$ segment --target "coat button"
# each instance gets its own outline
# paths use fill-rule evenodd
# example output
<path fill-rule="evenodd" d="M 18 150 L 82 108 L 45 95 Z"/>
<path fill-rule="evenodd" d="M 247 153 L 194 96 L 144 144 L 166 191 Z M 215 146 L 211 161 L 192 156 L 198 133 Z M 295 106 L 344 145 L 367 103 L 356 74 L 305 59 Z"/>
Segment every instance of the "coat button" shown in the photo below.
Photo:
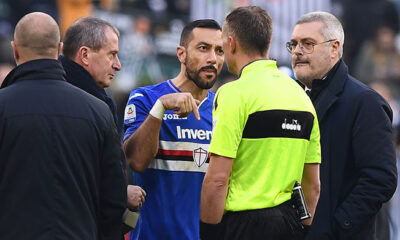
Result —
<path fill-rule="evenodd" d="M 350 226 L 350 221 L 348 220 L 344 220 L 344 224 L 346 227 Z"/>

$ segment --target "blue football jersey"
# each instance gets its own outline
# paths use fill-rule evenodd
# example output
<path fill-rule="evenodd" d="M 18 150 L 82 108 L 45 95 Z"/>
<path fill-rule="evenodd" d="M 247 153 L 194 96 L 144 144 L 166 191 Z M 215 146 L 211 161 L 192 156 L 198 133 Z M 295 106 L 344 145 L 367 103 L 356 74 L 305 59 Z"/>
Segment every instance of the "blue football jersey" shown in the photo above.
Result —
<path fill-rule="evenodd" d="M 208 96 L 199 105 L 200 120 L 196 120 L 192 112 L 187 118 L 180 118 L 171 110 L 165 111 L 161 128 L 158 153 L 144 173 L 134 173 L 135 183 L 143 188 L 147 193 L 145 202 L 140 210 L 140 217 L 136 229 L 131 232 L 131 239 L 152 239 L 156 240 L 163 239 L 199 239 L 199 229 L 200 195 L 203 178 L 208 166 L 209 158 L 208 151 L 212 133 L 212 107 L 215 94 L 209 90 Z M 163 95 L 181 91 L 169 80 L 156 85 L 139 88 L 131 92 L 125 111 L 124 123 L 125 131 L 124 141 L 134 133 L 147 117 L 156 100 Z"/>

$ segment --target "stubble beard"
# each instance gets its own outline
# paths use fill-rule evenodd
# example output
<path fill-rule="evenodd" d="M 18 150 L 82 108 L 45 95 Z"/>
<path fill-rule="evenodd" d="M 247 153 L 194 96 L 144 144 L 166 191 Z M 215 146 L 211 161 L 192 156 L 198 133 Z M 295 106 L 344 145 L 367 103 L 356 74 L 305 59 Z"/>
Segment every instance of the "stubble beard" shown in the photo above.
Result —
<path fill-rule="evenodd" d="M 186 77 L 195 83 L 198 88 L 203 89 L 209 89 L 214 85 L 217 80 L 217 70 L 213 67 L 203 67 L 196 71 L 191 68 L 191 61 L 187 56 L 185 65 L 186 67 Z M 200 76 L 201 71 L 205 69 L 215 69 L 215 76 L 213 80 L 211 81 L 203 80 Z"/>

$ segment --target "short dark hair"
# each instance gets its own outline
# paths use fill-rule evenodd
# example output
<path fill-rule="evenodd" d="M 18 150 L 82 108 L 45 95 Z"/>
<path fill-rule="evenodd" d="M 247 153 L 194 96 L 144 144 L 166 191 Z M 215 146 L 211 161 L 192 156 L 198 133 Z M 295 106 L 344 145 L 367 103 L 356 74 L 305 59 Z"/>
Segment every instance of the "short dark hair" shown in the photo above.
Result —
<path fill-rule="evenodd" d="M 180 45 L 186 47 L 191 40 L 191 34 L 194 28 L 207 28 L 211 29 L 222 30 L 220 26 L 215 20 L 211 19 L 199 19 L 201 20 L 196 20 L 191 22 L 186 25 L 185 26 L 182 31 L 180 41 Z"/>
<path fill-rule="evenodd" d="M 80 47 L 86 46 L 96 51 L 100 50 L 103 46 L 107 44 L 107 39 L 105 35 L 105 30 L 108 28 L 112 29 L 117 35 L 119 38 L 119 31 L 110 23 L 101 19 L 94 17 L 85 17 L 75 21 L 67 30 L 63 42 L 63 55 L 68 59 L 74 58 Z"/>
<path fill-rule="evenodd" d="M 272 35 L 272 21 L 270 16 L 268 12 L 262 8 L 257 6 L 248 6 L 246 7 L 240 7 L 233 10 L 226 18 L 226 27 L 228 27 L 228 32 L 234 34 L 238 40 L 243 50 L 247 53 L 253 54 L 256 53 L 260 54 L 264 56 L 267 52 L 270 46 Z"/>

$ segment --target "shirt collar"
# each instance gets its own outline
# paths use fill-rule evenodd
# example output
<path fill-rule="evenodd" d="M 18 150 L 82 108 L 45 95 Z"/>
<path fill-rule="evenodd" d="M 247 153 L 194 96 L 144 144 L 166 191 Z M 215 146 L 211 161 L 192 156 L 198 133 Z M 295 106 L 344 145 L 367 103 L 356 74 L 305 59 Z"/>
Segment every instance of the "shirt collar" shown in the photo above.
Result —
<path fill-rule="evenodd" d="M 240 78 L 242 74 L 243 74 L 248 71 L 250 71 L 257 68 L 264 66 L 265 67 L 270 67 L 277 68 L 276 61 L 268 59 L 256 59 L 258 60 L 254 60 L 248 63 L 243 67 L 239 73 L 238 78 Z"/>
<path fill-rule="evenodd" d="M 314 79 L 312 82 L 312 88 L 310 92 L 310 96 L 311 100 L 315 100 L 322 90 L 323 89 L 330 83 L 337 70 L 341 64 L 342 60 L 340 59 L 331 69 L 322 79 Z"/>

